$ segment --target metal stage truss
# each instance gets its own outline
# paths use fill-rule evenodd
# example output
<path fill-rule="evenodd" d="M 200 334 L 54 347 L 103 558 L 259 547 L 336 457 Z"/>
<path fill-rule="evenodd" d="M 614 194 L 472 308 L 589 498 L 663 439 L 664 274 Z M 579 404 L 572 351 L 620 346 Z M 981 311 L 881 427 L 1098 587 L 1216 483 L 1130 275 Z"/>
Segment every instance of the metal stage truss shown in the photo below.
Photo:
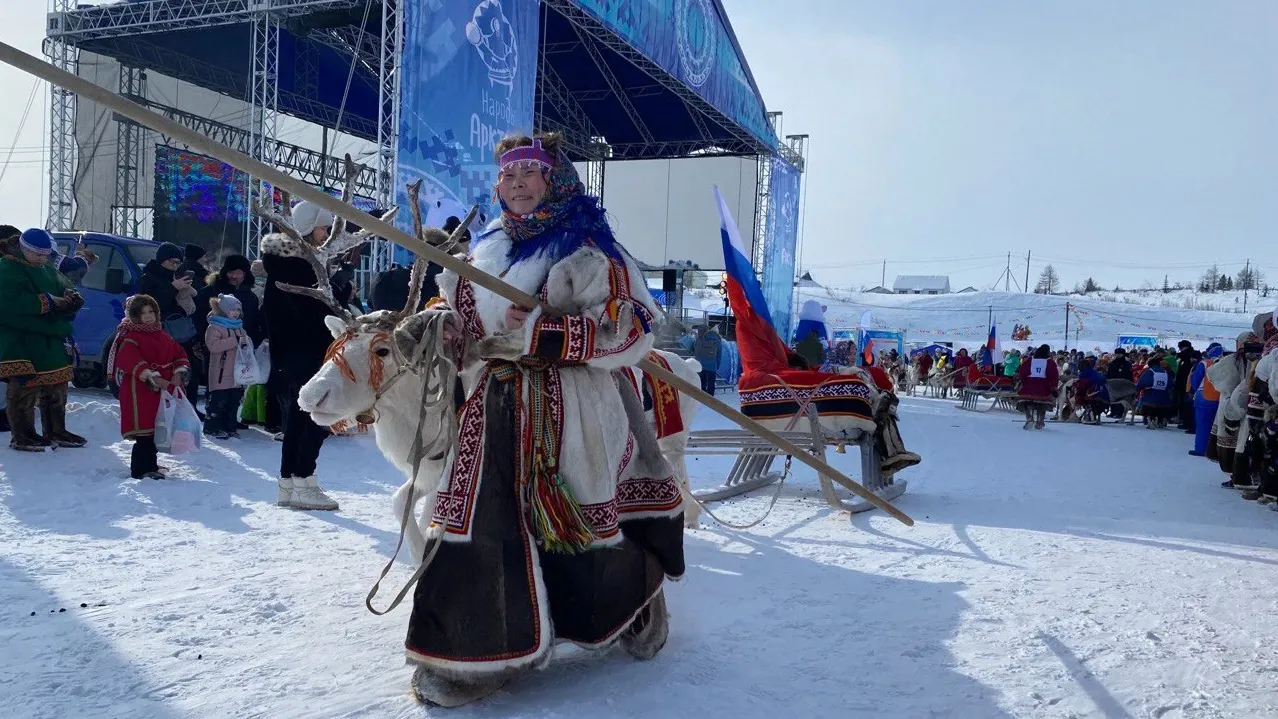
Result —
<path fill-rule="evenodd" d="M 119 92 L 145 102 L 146 71 L 153 71 L 248 103 L 248 127 L 237 127 L 147 100 L 151 108 L 309 182 L 336 181 L 342 176 L 340 160 L 279 140 L 279 117 L 287 115 L 366 140 L 377 148 L 358 180 L 356 192 L 388 208 L 394 201 L 400 122 L 400 69 L 405 33 L 399 0 L 131 0 L 88 6 L 73 0 L 50 0 L 45 52 L 56 66 L 75 72 L 81 51 L 110 57 L 121 64 Z M 605 161 L 719 155 L 758 157 L 756 249 L 767 225 L 770 160 L 776 154 L 803 171 L 806 136 L 781 137 L 779 112 L 751 124 L 706 100 L 604 21 L 597 4 L 584 0 L 542 0 L 534 126 L 563 133 L 572 159 L 587 163 L 583 179 L 593 193 L 603 190 Z M 72 229 L 76 173 L 75 96 L 54 87 L 51 95 L 49 228 Z M 139 218 L 139 182 L 154 169 L 141 166 L 147 143 L 170 141 L 118 117 L 118 151 L 112 223 L 114 231 L 136 235 Z M 362 270 L 374 273 L 390 265 L 392 248 L 384 243 L 375 246 Z M 244 247 L 252 257 L 261 228 L 251 219 Z M 728 24 L 727 32 L 751 87 L 754 81 Z M 702 7 L 712 7 L 727 24 L 720 0 L 695 0 Z M 754 87 L 755 117 L 763 118 L 762 101 Z"/>

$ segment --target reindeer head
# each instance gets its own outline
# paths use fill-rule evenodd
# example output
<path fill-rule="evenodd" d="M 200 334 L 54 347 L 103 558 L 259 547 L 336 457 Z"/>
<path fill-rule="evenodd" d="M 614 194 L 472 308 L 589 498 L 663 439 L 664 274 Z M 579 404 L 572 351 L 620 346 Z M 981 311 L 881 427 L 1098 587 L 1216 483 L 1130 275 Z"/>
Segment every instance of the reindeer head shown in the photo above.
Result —
<path fill-rule="evenodd" d="M 321 369 L 302 387 L 298 404 L 318 425 L 331 426 L 357 422 L 371 425 L 376 419 L 375 407 L 384 392 L 406 372 L 430 323 L 429 312 L 419 312 L 421 289 L 428 265 L 426 260 L 417 258 L 412 269 L 408 296 L 404 307 L 397 311 L 382 310 L 353 318 L 349 313 L 326 317 L 325 322 L 334 338 Z M 423 227 L 417 197 L 422 183 L 418 182 L 408 187 L 413 209 L 415 235 L 422 241 L 445 250 L 452 248 L 462 236 L 470 218 L 449 235 L 438 229 Z"/>

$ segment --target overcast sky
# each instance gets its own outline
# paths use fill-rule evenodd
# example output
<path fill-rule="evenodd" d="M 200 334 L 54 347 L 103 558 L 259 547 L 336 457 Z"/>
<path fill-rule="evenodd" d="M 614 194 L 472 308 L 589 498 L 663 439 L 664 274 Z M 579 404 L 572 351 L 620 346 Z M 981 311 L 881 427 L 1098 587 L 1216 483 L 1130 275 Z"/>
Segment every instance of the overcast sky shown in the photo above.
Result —
<path fill-rule="evenodd" d="M 1197 278 L 1213 260 L 1232 273 L 1249 257 L 1278 280 L 1278 115 L 1278 0 L 1059 0 L 1055 2 L 902 0 L 724 0 L 769 109 L 784 111 L 784 132 L 811 134 L 803 250 L 804 265 L 821 282 L 841 286 L 878 283 L 884 258 L 888 283 L 897 274 L 950 274 L 954 285 L 988 286 L 998 278 L 1010 251 L 1015 279 L 1024 282 L 1026 252 L 1032 250 L 1031 284 L 1049 259 L 1069 286 L 1091 274 L 1105 286 Z M 41 147 L 46 144 L 47 90 L 41 87 L 0 188 L 0 223 L 41 225 L 47 201 Z M 44 25 L 44 1 L 0 0 L 5 16 L 0 38 L 38 53 Z M 30 78 L 0 67 L 0 164 L 7 154 L 33 84 Z"/>

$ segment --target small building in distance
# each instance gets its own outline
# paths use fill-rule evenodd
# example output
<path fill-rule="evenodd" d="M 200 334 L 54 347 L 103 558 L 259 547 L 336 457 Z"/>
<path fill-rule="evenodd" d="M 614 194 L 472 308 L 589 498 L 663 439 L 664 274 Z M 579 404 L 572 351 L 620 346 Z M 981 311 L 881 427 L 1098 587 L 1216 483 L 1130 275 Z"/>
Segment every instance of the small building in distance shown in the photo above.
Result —
<path fill-rule="evenodd" d="M 978 292 L 977 288 L 972 286 L 968 286 L 963 289 L 958 291 L 958 293 L 971 293 Z"/>
<path fill-rule="evenodd" d="M 807 288 L 821 288 L 822 286 L 814 280 L 809 271 L 803 273 L 796 283 L 796 287 Z"/>
<path fill-rule="evenodd" d="M 881 294 L 894 294 L 892 290 L 882 286 L 876 286 L 872 288 L 865 291 L 868 293 Z"/>
<path fill-rule="evenodd" d="M 948 276 L 928 276 L 900 275 L 894 281 L 893 290 L 895 294 L 915 294 L 932 295 L 949 294 L 951 290 Z"/>

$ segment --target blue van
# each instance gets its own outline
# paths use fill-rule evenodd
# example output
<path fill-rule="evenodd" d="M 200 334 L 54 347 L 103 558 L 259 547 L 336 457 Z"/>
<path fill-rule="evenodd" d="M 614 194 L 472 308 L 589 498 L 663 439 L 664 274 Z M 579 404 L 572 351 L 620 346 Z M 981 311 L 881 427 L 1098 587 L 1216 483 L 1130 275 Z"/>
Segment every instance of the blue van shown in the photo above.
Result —
<path fill-rule="evenodd" d="M 106 384 L 105 367 L 116 328 L 124 316 L 124 302 L 138 287 L 146 264 L 156 256 L 160 243 L 152 241 L 94 232 L 53 232 L 57 251 L 65 255 L 72 254 L 78 243 L 82 243 L 97 255 L 97 260 L 85 276 L 82 284 L 78 289 L 86 301 L 73 323 L 73 335 L 81 358 L 72 383 L 79 388 L 101 387 Z"/>

